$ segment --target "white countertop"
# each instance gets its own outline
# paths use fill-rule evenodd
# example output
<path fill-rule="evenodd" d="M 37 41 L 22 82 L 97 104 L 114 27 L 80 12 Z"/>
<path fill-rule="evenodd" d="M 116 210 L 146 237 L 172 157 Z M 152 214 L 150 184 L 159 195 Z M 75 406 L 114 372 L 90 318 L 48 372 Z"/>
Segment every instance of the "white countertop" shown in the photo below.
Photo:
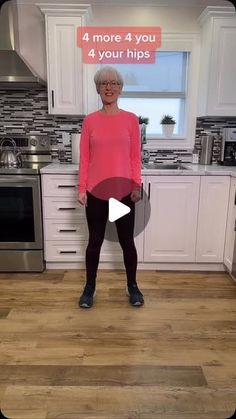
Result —
<path fill-rule="evenodd" d="M 236 178 L 236 166 L 229 166 L 207 165 L 191 164 L 187 163 L 183 163 L 184 166 L 188 168 L 188 170 L 179 170 L 173 169 L 169 170 L 165 169 L 146 169 L 146 168 L 141 171 L 142 175 L 156 175 L 160 176 L 167 175 L 185 175 L 189 176 L 196 175 L 200 176 L 205 175 L 229 175 Z M 41 174 L 78 174 L 78 164 L 65 163 L 50 163 L 49 165 L 45 166 L 40 170 Z"/>
<path fill-rule="evenodd" d="M 51 163 L 46 166 L 43 167 L 40 171 L 41 174 L 77 174 L 78 172 L 78 164 L 67 163 L 63 163 L 55 162 L 56 163 Z"/>

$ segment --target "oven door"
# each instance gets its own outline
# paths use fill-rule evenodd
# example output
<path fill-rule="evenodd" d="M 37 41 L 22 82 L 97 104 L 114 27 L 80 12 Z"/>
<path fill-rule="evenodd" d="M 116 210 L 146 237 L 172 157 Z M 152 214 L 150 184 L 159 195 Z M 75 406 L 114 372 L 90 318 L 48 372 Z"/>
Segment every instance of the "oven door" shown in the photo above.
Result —
<path fill-rule="evenodd" d="M 0 175 L 0 249 L 18 249 L 22 250 L 27 249 L 42 249 L 42 220 L 41 201 L 40 180 L 38 175 L 33 176 L 27 175 Z"/>

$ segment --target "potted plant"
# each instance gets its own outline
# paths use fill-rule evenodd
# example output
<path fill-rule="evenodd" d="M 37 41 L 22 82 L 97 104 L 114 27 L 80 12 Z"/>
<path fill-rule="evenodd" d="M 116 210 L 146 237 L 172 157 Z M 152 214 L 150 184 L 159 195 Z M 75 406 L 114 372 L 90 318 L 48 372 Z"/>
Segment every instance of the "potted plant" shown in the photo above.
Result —
<path fill-rule="evenodd" d="M 143 124 L 147 125 L 149 122 L 149 118 L 144 117 L 140 116 L 139 117 L 139 124 Z"/>
<path fill-rule="evenodd" d="M 167 114 L 165 116 L 164 114 L 160 122 L 160 123 L 162 126 L 163 133 L 165 136 L 166 137 L 171 137 L 173 133 L 174 129 L 174 126 L 176 122 L 172 116 Z"/>

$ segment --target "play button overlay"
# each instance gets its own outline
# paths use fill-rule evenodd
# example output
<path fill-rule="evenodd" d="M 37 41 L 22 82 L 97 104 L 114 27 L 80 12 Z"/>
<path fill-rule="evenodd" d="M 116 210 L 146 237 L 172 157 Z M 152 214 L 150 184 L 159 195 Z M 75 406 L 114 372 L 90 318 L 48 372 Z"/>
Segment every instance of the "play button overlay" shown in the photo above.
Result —
<path fill-rule="evenodd" d="M 130 207 L 129 207 L 126 205 L 113 198 L 110 198 L 109 201 L 109 213 L 108 218 L 110 222 L 113 222 L 127 214 L 131 211 Z"/>
<path fill-rule="evenodd" d="M 99 182 L 91 189 L 90 193 L 101 201 L 96 208 L 94 216 L 96 218 L 96 222 L 99 223 L 100 217 L 99 209 L 101 204 L 102 209 L 106 208 L 108 216 L 105 233 L 105 240 L 119 243 L 117 231 L 117 224 L 122 223 L 128 216 L 128 226 L 133 228 L 133 236 L 134 238 L 140 235 L 144 230 L 149 220 L 151 212 L 150 200 L 146 193 L 145 183 L 141 188 L 141 199 L 137 202 L 133 202 L 131 198 L 132 196 L 132 191 L 136 189 L 140 189 L 140 186 L 136 184 L 130 179 L 122 177 L 111 177 Z M 133 217 L 132 216 L 134 211 L 134 225 L 132 225 Z"/>

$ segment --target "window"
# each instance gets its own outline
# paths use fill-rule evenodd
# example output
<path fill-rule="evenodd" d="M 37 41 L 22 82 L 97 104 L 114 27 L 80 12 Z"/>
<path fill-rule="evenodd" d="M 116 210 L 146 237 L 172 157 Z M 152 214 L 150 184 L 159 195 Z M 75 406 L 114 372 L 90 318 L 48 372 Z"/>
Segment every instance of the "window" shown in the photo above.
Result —
<path fill-rule="evenodd" d="M 182 138 L 185 134 L 185 121 L 186 95 L 188 60 L 189 53 L 176 51 L 165 51 L 156 53 L 156 60 L 154 64 L 116 64 L 116 68 L 123 76 L 125 82 L 122 94 L 119 100 L 119 106 L 124 109 L 134 112 L 135 114 L 150 118 L 147 128 L 147 135 L 151 138 L 157 138 L 162 136 L 162 129 L 160 123 L 161 117 L 165 114 L 171 114 L 174 118 L 176 122 L 174 132 L 174 136 Z"/>
<path fill-rule="evenodd" d="M 157 59 L 155 64 L 110 64 L 118 69 L 123 75 L 125 82 L 124 91 L 120 99 L 119 106 L 124 109 L 129 110 L 144 117 L 149 117 L 149 123 L 147 126 L 147 137 L 148 141 L 145 147 L 149 149 L 163 148 L 168 149 L 192 149 L 195 141 L 196 119 L 198 115 L 198 93 L 199 73 L 200 51 L 200 41 L 199 34 L 193 33 L 163 33 L 162 42 L 162 49 L 157 51 Z M 174 135 L 169 139 L 163 136 L 160 124 L 160 120 L 164 113 L 172 114 L 177 122 L 175 128 Z M 91 81 L 89 89 L 90 109 L 95 110 L 101 107 L 101 102 L 94 88 L 93 79 L 95 67 L 90 66 L 88 72 Z M 100 63 L 95 68 L 100 68 L 102 64 Z"/>

